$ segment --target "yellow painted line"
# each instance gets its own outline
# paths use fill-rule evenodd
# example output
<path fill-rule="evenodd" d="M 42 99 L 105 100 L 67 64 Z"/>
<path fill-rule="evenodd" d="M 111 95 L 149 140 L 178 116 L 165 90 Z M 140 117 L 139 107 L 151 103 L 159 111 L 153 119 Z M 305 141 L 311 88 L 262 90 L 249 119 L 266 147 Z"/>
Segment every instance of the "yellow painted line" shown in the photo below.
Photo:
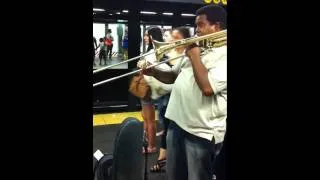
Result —
<path fill-rule="evenodd" d="M 140 111 L 136 112 L 131 112 L 115 113 L 103 114 L 93 115 L 93 126 L 109 125 L 112 124 L 119 124 L 123 122 L 123 120 L 124 120 L 129 117 L 133 117 L 139 120 L 139 121 L 143 121 L 143 119 Z M 156 113 L 156 120 L 157 118 L 157 111 Z"/>

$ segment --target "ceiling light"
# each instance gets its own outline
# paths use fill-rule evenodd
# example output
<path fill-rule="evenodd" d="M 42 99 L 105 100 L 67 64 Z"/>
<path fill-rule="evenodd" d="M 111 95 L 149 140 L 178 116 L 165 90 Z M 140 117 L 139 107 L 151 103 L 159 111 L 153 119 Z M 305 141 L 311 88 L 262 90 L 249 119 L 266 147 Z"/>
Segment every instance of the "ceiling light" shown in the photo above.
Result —
<path fill-rule="evenodd" d="M 101 12 L 106 11 L 104 9 L 94 8 L 93 7 L 93 11 L 97 11 Z"/>
<path fill-rule="evenodd" d="M 130 12 L 128 10 L 123 10 L 122 12 L 126 13 Z"/>
<path fill-rule="evenodd" d="M 156 12 L 142 11 L 139 13 L 144 14 L 158 14 Z"/>
<path fill-rule="evenodd" d="M 194 14 L 182 13 L 181 16 L 190 16 L 188 17 L 196 16 Z"/>
<path fill-rule="evenodd" d="M 171 16 L 173 15 L 173 13 L 165 12 L 161 14 Z"/>

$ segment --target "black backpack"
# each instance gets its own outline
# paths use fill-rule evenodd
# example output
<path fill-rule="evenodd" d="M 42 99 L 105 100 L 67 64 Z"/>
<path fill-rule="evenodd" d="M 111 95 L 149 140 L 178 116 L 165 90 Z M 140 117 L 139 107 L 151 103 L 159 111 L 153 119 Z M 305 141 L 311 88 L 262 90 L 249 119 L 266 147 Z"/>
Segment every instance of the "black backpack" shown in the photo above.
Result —
<path fill-rule="evenodd" d="M 95 157 L 94 160 L 93 179 L 96 180 L 111 180 L 112 178 L 111 174 L 112 170 L 113 155 L 111 154 L 104 154 L 104 156 L 98 161 Z"/>

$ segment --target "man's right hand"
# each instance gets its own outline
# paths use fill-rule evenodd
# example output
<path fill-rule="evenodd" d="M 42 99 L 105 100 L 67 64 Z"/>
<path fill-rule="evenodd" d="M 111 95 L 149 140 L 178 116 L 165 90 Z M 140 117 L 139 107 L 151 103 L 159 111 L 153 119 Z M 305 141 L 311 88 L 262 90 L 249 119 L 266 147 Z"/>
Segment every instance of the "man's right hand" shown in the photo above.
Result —
<path fill-rule="evenodd" d="M 143 69 L 142 67 L 142 74 L 149 76 L 154 76 L 155 68 L 156 67 L 148 68 L 147 70 L 145 66 Z M 152 64 L 147 63 L 147 66 L 150 66 Z"/>

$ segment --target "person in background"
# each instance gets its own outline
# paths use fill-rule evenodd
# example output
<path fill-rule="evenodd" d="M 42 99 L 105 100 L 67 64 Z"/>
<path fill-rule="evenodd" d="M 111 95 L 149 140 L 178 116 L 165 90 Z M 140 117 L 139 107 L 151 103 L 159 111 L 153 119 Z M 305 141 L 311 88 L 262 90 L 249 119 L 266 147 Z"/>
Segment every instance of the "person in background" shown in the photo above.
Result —
<path fill-rule="evenodd" d="M 118 24 L 117 27 L 117 31 L 116 35 L 117 33 L 118 47 L 118 52 L 119 54 L 123 54 L 122 44 L 122 40 L 124 32 L 123 26 L 125 25 L 122 24 Z"/>
<path fill-rule="evenodd" d="M 124 37 L 123 38 L 122 45 L 124 57 L 124 60 L 127 60 L 128 58 L 128 34 L 126 30 Z"/>
<path fill-rule="evenodd" d="M 156 98 L 152 97 L 152 96 L 156 95 L 151 93 L 150 97 L 146 99 L 141 99 L 142 112 L 142 116 L 144 121 L 144 128 L 145 132 L 148 142 L 147 152 L 143 149 L 143 153 L 154 153 L 157 152 L 156 143 L 156 131 L 155 112 L 155 108 Z M 156 27 L 149 27 L 146 31 L 143 38 L 147 46 L 147 52 L 153 52 L 154 50 L 153 43 L 152 45 L 152 40 L 157 40 L 155 41 L 163 42 L 163 38 L 162 33 L 160 28 Z M 157 62 L 157 60 L 155 54 L 151 54 L 147 56 L 146 55 L 145 59 L 138 61 L 137 66 L 138 68 L 142 68 L 145 66 L 145 62 L 153 63 Z M 154 77 L 146 76 L 144 74 L 144 79 L 152 89 L 154 81 Z"/>
<path fill-rule="evenodd" d="M 99 57 L 100 63 L 100 67 L 102 64 L 102 60 L 104 60 L 104 64 L 106 65 L 107 61 L 106 48 L 106 44 L 105 46 L 104 39 L 102 38 L 100 38 L 99 41 L 100 42 L 98 47 L 100 47 Z"/>
<path fill-rule="evenodd" d="M 158 100 L 158 108 L 159 120 L 162 120 L 163 124 L 163 132 L 161 136 L 161 139 L 160 150 L 157 162 L 150 169 L 151 172 L 162 172 L 165 170 L 166 160 L 166 150 L 167 148 L 166 143 L 167 129 L 170 123 L 169 119 L 165 118 L 166 109 L 169 101 L 170 95 L 170 93 L 167 94 L 163 96 L 161 96 Z M 172 30 L 174 31 L 167 31 L 165 32 L 170 32 L 172 34 L 167 34 L 166 39 L 168 42 L 175 41 L 188 38 L 191 36 L 189 28 L 183 27 L 179 27 L 174 29 Z M 173 50 L 167 54 L 168 58 L 174 58 L 183 55 L 185 49 L 184 47 L 180 47 Z M 170 67 L 174 68 L 174 66 L 178 65 L 182 62 L 179 58 L 178 60 L 169 61 L 168 63 Z M 171 87 L 172 89 L 172 85 L 170 85 Z"/>
<path fill-rule="evenodd" d="M 93 65 L 95 65 L 94 61 L 95 62 L 96 51 L 97 47 L 97 42 L 95 37 L 93 35 Z"/>
<path fill-rule="evenodd" d="M 107 55 L 111 61 L 112 53 L 113 43 L 114 39 L 112 35 L 110 34 L 112 33 L 111 29 L 108 29 L 107 32 L 106 36 L 105 43 L 107 47 Z"/>

